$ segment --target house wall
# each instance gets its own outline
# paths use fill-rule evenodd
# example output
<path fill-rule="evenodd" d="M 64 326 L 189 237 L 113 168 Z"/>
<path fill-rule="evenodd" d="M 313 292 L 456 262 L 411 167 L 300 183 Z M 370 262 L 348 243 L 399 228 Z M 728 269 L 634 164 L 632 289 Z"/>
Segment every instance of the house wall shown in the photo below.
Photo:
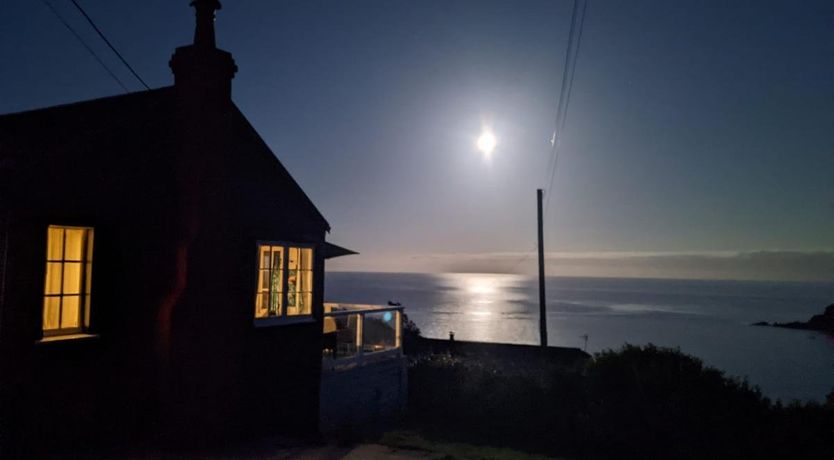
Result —
<path fill-rule="evenodd" d="M 257 279 L 257 242 L 272 234 L 275 240 L 302 241 L 276 230 L 257 236 L 242 229 L 244 237 L 227 244 L 224 256 L 209 248 L 214 244 L 200 241 L 192 248 L 195 252 L 189 265 L 196 265 L 189 272 L 189 280 L 183 301 L 174 312 L 171 359 L 173 385 L 165 401 L 167 423 L 176 435 L 201 438 L 207 433 L 228 433 L 257 436 L 270 434 L 309 435 L 317 431 L 318 394 L 321 359 L 321 319 L 315 317 L 304 323 L 257 327 L 254 321 L 254 296 Z M 313 297 L 314 311 L 319 316 L 322 294 L 323 260 L 318 256 L 315 264 Z"/>
<path fill-rule="evenodd" d="M 135 202 L 126 202 L 129 212 L 112 211 L 122 208 L 105 198 L 115 196 L 111 192 L 79 209 L 54 190 L 48 202 L 33 197 L 17 210 L 9 236 L 7 292 L 2 325 L 3 380 L 7 383 L 3 417 L 9 420 L 10 437 L 22 450 L 33 446 L 48 449 L 128 438 L 147 432 L 147 424 L 157 416 L 159 366 L 154 351 L 154 306 L 168 287 L 171 245 L 164 226 L 155 224 L 166 220 L 163 206 L 153 212 Z M 91 330 L 98 337 L 77 341 L 41 342 L 41 332 L 46 231 L 49 224 L 82 225 L 95 227 Z"/>
<path fill-rule="evenodd" d="M 5 287 L 5 277 L 7 261 L 7 251 L 8 233 L 9 221 L 8 211 L 0 199 L 0 321 L 2 321 L 2 315 Z M 3 329 L 0 326 L 0 331 Z"/>
<path fill-rule="evenodd" d="M 172 137 L 172 146 L 148 143 L 140 129 L 133 138 L 108 140 L 109 146 L 72 146 L 57 138 L 38 141 L 36 153 L 49 151 L 49 167 L 15 179 L 4 307 L 0 314 L 0 426 L 0 439 L 12 439 L 18 453 L 160 437 L 170 443 L 221 442 L 236 436 L 311 434 L 317 432 L 324 264 L 322 248 L 326 227 L 301 192 L 237 109 L 230 109 L 198 145 L 202 148 L 182 148 L 195 133 L 186 130 Z M 91 328 L 96 337 L 77 341 L 40 342 L 47 226 L 53 224 L 95 227 Z M 263 327 L 253 325 L 258 239 L 314 244 L 315 249 L 313 315 L 306 323 Z M 185 167 L 204 158 L 206 166 L 196 180 Z M 124 158 L 144 158 L 138 164 Z"/>
<path fill-rule="evenodd" d="M 317 431 L 318 398 L 320 379 L 324 273 L 323 247 L 327 223 L 316 216 L 307 198 L 238 110 L 232 106 L 228 115 L 221 122 L 223 135 L 208 142 L 221 153 L 212 159 L 204 180 L 209 183 L 201 199 L 212 204 L 204 209 L 190 251 L 188 287 L 174 317 L 173 369 L 180 389 L 173 396 L 184 408 L 180 412 L 187 421 L 198 412 L 205 424 L 196 435 L 203 436 L 206 431 L 236 432 L 242 435 L 310 435 Z M 313 245 L 315 255 L 312 317 L 304 323 L 257 327 L 254 322 L 254 297 L 257 280 L 257 241 L 278 241 Z M 194 153 L 202 158 L 206 156 L 205 150 L 197 149 Z M 173 401 L 165 407 L 176 407 Z"/>

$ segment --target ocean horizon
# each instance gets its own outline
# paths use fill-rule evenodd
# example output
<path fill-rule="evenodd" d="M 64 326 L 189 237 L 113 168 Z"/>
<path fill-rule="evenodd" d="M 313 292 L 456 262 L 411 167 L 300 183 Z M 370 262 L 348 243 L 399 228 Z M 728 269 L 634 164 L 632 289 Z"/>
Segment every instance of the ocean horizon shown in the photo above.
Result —
<path fill-rule="evenodd" d="M 592 353 L 621 347 L 625 344 L 643 345 L 650 344 L 677 349 L 702 359 L 704 363 L 759 387 L 765 396 L 784 401 L 823 401 L 828 393 L 834 390 L 834 338 L 818 332 L 750 326 L 757 321 L 779 322 L 804 321 L 834 302 L 834 283 L 642 278 L 557 277 L 546 278 L 548 342 L 550 346 L 576 347 Z M 329 272 L 325 284 L 325 300 L 329 302 L 383 304 L 392 301 L 401 302 L 409 318 L 415 322 L 425 337 L 444 339 L 453 331 L 457 340 L 525 344 L 539 344 L 538 282 L 536 276 L 486 273 L 451 273 Z"/>

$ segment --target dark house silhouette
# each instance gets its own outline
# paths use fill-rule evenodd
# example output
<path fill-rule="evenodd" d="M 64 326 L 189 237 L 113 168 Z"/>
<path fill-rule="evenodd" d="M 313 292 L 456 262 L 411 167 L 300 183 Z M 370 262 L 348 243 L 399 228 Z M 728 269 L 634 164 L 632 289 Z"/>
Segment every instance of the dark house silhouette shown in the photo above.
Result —
<path fill-rule="evenodd" d="M 306 435 L 316 433 L 321 365 L 324 259 L 335 247 L 325 242 L 328 223 L 231 100 L 231 83 L 237 68 L 230 54 L 215 47 L 213 23 L 217 0 L 194 0 L 197 22 L 194 44 L 178 48 L 169 63 L 176 80 L 171 87 L 0 116 L 0 421 L 0 442 L 54 447 L 83 446 L 92 441 L 120 441 L 160 435 L 174 441 L 254 434 Z"/>

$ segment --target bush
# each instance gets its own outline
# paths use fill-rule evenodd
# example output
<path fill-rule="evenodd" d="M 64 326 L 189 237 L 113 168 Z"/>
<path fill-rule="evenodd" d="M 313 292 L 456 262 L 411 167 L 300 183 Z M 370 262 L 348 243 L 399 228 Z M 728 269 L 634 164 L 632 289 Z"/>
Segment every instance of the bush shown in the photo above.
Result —
<path fill-rule="evenodd" d="M 417 349 L 419 340 L 421 336 L 421 331 L 414 321 L 410 320 L 406 314 L 402 312 L 402 340 L 403 352 L 408 355 L 414 354 Z"/>
<path fill-rule="evenodd" d="M 524 368 L 506 369 L 478 360 L 462 359 L 446 354 L 419 359 L 411 363 L 409 374 L 409 413 L 412 419 L 424 432 L 447 439 L 485 444 L 515 446 L 528 450 L 541 451 L 565 450 L 575 439 L 573 428 L 578 424 L 571 418 L 580 412 L 572 405 L 581 399 L 567 396 L 579 392 L 579 375 L 544 375 Z"/>
<path fill-rule="evenodd" d="M 675 350 L 658 348 L 651 345 L 644 347 L 626 345 L 622 350 L 599 353 L 587 368 L 588 433 L 599 450 L 637 458 L 737 458 L 747 453 L 759 451 L 770 419 L 770 402 L 745 382 L 725 377 L 722 372 L 704 366 L 700 360 Z"/>
<path fill-rule="evenodd" d="M 618 351 L 607 351 L 596 355 L 581 374 L 568 374 L 537 369 L 515 363 L 496 363 L 445 355 L 435 355 L 413 360 L 409 372 L 409 412 L 412 423 L 427 434 L 453 439 L 584 458 L 668 458 L 685 459 L 708 458 L 834 458 L 834 410 L 817 404 L 773 404 L 745 381 L 728 378 L 721 372 L 703 365 L 701 361 L 677 350 L 627 345 Z"/>

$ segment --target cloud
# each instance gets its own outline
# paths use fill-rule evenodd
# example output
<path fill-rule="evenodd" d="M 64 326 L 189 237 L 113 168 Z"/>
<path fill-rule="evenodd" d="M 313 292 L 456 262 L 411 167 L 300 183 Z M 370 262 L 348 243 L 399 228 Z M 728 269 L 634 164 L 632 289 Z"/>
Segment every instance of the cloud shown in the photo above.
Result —
<path fill-rule="evenodd" d="M 694 252 L 578 252 L 546 254 L 546 271 L 549 276 L 589 276 L 758 280 L 809 281 L 834 282 L 834 250 L 806 251 L 772 250 L 743 252 L 720 251 Z M 536 253 L 505 253 L 459 253 L 377 257 L 369 255 L 370 259 L 363 261 L 345 261 L 332 269 L 379 271 L 456 272 L 515 273 L 535 273 L 537 257 Z"/>
<path fill-rule="evenodd" d="M 613 254 L 608 256 L 596 255 L 589 257 L 567 257 L 555 255 L 548 257 L 546 266 L 554 274 L 581 276 L 600 276 L 668 277 L 677 278 L 762 280 L 807 281 L 834 281 L 834 251 L 817 251 L 813 252 L 791 251 L 758 251 L 754 252 L 720 253 L 636 254 L 621 255 Z"/>

